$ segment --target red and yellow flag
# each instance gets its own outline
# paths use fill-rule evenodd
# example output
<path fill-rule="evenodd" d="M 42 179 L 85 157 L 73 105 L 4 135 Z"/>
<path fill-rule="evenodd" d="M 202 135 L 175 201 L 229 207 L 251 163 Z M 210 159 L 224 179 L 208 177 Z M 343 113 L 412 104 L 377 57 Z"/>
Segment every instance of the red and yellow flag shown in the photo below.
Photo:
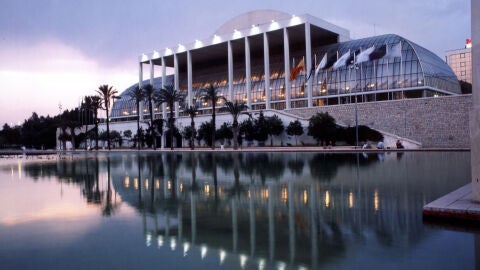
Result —
<path fill-rule="evenodd" d="M 302 60 L 298 63 L 296 67 L 293 68 L 290 72 L 290 81 L 291 81 L 295 80 L 300 72 L 304 67 L 304 60 L 302 57 Z"/>

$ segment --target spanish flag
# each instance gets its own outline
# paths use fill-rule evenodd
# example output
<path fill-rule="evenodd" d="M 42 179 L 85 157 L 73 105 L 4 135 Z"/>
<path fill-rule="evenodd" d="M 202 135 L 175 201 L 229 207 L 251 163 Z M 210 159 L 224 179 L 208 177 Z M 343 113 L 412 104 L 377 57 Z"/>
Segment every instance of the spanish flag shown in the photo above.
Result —
<path fill-rule="evenodd" d="M 302 57 L 302 60 L 298 63 L 296 67 L 293 68 L 290 72 L 290 81 L 291 81 L 295 80 L 300 72 L 304 67 L 304 60 Z"/>

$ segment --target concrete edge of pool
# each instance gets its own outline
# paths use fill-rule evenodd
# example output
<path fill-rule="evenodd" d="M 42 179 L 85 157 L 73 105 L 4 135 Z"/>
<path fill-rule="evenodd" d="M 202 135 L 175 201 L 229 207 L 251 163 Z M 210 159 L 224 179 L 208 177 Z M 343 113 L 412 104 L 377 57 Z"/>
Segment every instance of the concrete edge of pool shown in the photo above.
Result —
<path fill-rule="evenodd" d="M 423 207 L 423 216 L 427 218 L 443 218 L 450 219 L 469 220 L 473 220 L 480 221 L 480 203 L 474 202 L 472 199 L 472 187 L 471 183 L 468 184 L 453 191 L 429 203 Z"/>

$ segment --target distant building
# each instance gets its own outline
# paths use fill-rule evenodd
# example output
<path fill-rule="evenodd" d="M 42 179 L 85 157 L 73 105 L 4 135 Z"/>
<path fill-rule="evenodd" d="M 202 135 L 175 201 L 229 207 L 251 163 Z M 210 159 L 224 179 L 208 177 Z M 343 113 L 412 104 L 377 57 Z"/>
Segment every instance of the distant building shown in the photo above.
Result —
<path fill-rule="evenodd" d="M 466 43 L 465 48 L 462 49 L 450 50 L 446 52 L 446 60 L 447 64 L 451 67 L 453 71 L 462 85 L 462 91 L 465 83 L 470 87 L 471 92 L 472 74 L 472 62 L 471 43 L 471 39 L 466 39 Z"/>

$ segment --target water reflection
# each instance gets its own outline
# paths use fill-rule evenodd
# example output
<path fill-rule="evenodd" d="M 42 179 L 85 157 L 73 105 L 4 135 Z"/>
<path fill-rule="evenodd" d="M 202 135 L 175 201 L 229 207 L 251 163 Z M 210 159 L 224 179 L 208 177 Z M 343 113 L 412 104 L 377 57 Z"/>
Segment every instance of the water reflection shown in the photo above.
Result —
<path fill-rule="evenodd" d="M 290 267 L 318 268 L 328 266 L 361 250 L 366 244 L 389 250 L 410 249 L 420 244 L 428 235 L 422 221 L 421 209 L 425 203 L 467 182 L 468 156 L 463 153 L 422 153 L 320 154 L 310 153 L 141 153 L 135 154 L 119 153 L 82 156 L 72 160 L 24 164 L 21 172 L 36 180 L 54 176 L 64 183 L 75 183 L 82 187 L 82 193 L 87 203 L 99 206 L 104 217 L 114 215 L 121 204 L 127 204 L 135 208 L 141 220 L 145 245 L 180 252 L 185 256 L 199 256 L 201 260 L 213 257 L 223 266 L 230 268 L 280 269 Z"/>

